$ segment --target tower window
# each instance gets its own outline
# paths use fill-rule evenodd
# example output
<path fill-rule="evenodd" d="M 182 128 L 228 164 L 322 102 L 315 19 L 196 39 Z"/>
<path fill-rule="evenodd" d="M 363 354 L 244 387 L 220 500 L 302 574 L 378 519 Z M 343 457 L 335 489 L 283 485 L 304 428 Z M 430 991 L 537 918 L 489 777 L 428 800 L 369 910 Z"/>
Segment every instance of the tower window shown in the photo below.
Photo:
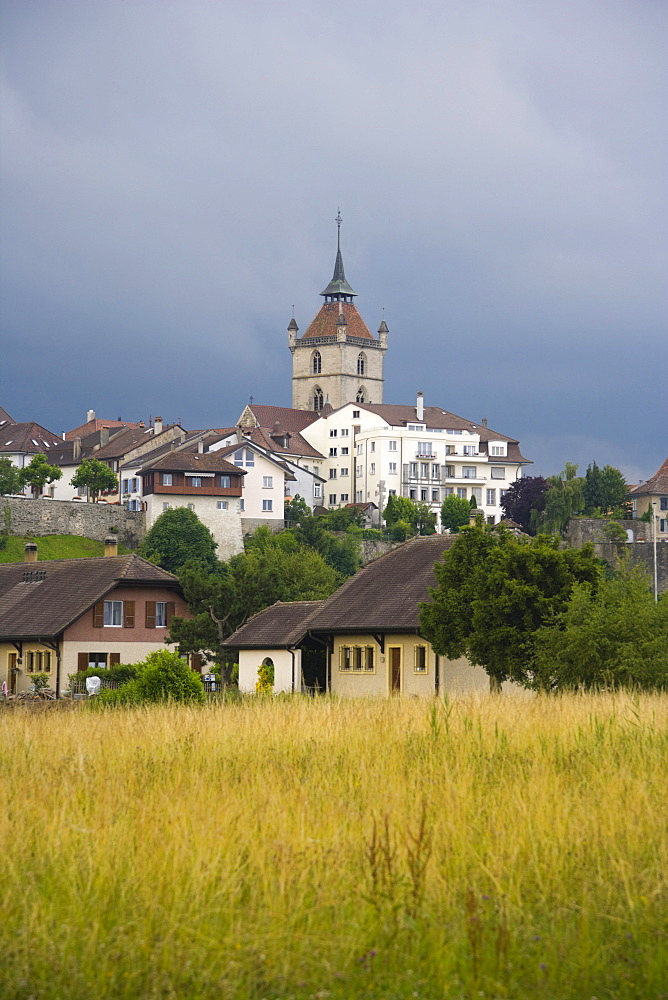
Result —
<path fill-rule="evenodd" d="M 315 387 L 314 391 L 313 400 L 313 408 L 316 413 L 322 411 L 324 403 L 322 390 L 318 387 Z"/>
<path fill-rule="evenodd" d="M 322 369 L 322 360 L 321 355 L 319 351 L 315 351 L 312 358 L 312 374 L 320 374 Z"/>
<path fill-rule="evenodd" d="M 366 372 L 366 360 L 364 352 L 360 352 L 358 356 L 357 363 L 357 375 L 364 375 Z"/>
<path fill-rule="evenodd" d="M 363 387 L 359 387 L 356 397 L 356 402 L 361 403 L 365 403 L 365 391 Z"/>

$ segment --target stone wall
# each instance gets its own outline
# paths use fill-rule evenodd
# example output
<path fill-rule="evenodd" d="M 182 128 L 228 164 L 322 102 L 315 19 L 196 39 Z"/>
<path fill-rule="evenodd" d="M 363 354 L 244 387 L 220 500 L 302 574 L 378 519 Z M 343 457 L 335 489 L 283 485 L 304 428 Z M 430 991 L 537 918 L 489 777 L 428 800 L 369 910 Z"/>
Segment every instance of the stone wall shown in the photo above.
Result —
<path fill-rule="evenodd" d="M 565 535 L 566 539 L 572 547 L 579 548 L 586 542 L 598 543 L 607 542 L 603 531 L 606 525 L 613 519 L 597 518 L 574 518 L 569 521 Z M 626 520 L 614 520 L 628 532 L 632 532 L 632 542 L 651 541 L 651 524 L 633 519 Z"/>
<path fill-rule="evenodd" d="M 120 543 L 133 550 L 143 541 L 146 532 L 144 512 L 127 511 L 123 506 L 97 503 L 82 503 L 73 501 L 17 499 L 4 497 L 0 499 L 3 510 L 10 510 L 9 534 L 16 536 L 39 536 L 62 534 L 77 535 L 103 541 L 113 527 Z"/>

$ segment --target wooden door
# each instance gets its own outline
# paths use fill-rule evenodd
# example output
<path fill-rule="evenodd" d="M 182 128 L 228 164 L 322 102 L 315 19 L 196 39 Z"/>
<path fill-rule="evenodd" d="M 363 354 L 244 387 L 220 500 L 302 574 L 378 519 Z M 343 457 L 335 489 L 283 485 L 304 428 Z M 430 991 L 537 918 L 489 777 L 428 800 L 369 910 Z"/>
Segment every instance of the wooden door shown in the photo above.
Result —
<path fill-rule="evenodd" d="M 17 674 L 16 670 L 17 662 L 17 653 L 8 653 L 8 668 L 7 672 L 8 690 L 8 694 L 15 694 L 17 685 Z"/>
<path fill-rule="evenodd" d="M 389 667 L 390 675 L 389 679 L 390 685 L 390 694 L 399 694 L 401 691 L 401 647 L 397 646 L 389 647 Z"/>

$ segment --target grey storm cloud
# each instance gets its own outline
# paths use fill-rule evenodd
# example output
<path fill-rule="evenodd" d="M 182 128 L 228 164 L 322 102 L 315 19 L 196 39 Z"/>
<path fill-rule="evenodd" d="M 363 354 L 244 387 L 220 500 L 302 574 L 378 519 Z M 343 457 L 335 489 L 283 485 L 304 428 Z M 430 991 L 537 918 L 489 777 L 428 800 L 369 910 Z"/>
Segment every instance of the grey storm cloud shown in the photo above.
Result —
<path fill-rule="evenodd" d="M 376 1 L 267 3 L 25 0 L 2 5 L 2 263 L 2 404 L 17 420 L 35 419 L 56 432 L 79 424 L 90 405 L 108 417 L 182 419 L 187 427 L 230 425 L 248 399 L 290 405 L 290 360 L 285 329 L 293 310 L 303 330 L 319 307 L 318 294 L 332 275 L 338 207 L 342 208 L 345 269 L 368 325 L 375 330 L 384 310 L 391 334 L 386 366 L 386 401 L 407 402 L 422 388 L 427 399 L 518 438 L 539 472 L 554 472 L 567 461 L 619 464 L 630 479 L 649 476 L 665 457 L 666 393 L 664 140 L 666 9 L 662 3 L 618 0 L 384 3 Z"/>

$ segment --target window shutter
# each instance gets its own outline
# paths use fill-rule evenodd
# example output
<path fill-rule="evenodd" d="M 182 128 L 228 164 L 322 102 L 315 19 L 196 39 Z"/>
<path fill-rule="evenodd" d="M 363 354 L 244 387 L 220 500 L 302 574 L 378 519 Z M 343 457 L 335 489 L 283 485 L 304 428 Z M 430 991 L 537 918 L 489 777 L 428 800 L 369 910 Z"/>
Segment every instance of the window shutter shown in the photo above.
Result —
<path fill-rule="evenodd" d="M 199 672 L 201 669 L 201 655 L 198 653 L 192 653 L 191 656 L 191 665 L 192 669 Z"/>
<path fill-rule="evenodd" d="M 78 652 L 78 666 L 77 668 L 79 672 L 88 670 L 89 654 L 86 652 Z"/>
<path fill-rule="evenodd" d="M 104 602 L 102 601 L 96 603 L 93 609 L 93 627 L 100 628 L 104 626 Z"/>
<path fill-rule="evenodd" d="M 175 614 L 175 602 L 167 602 L 166 609 L 167 616 L 166 621 L 167 626 L 169 626 Z"/>
<path fill-rule="evenodd" d="M 109 653 L 109 667 L 120 664 L 120 653 Z"/>
<path fill-rule="evenodd" d="M 127 628 L 135 628 L 135 601 L 124 601 L 124 626 Z"/>
<path fill-rule="evenodd" d="M 146 601 L 145 606 L 145 628 L 155 628 L 156 624 L 156 602 L 152 601 Z"/>

